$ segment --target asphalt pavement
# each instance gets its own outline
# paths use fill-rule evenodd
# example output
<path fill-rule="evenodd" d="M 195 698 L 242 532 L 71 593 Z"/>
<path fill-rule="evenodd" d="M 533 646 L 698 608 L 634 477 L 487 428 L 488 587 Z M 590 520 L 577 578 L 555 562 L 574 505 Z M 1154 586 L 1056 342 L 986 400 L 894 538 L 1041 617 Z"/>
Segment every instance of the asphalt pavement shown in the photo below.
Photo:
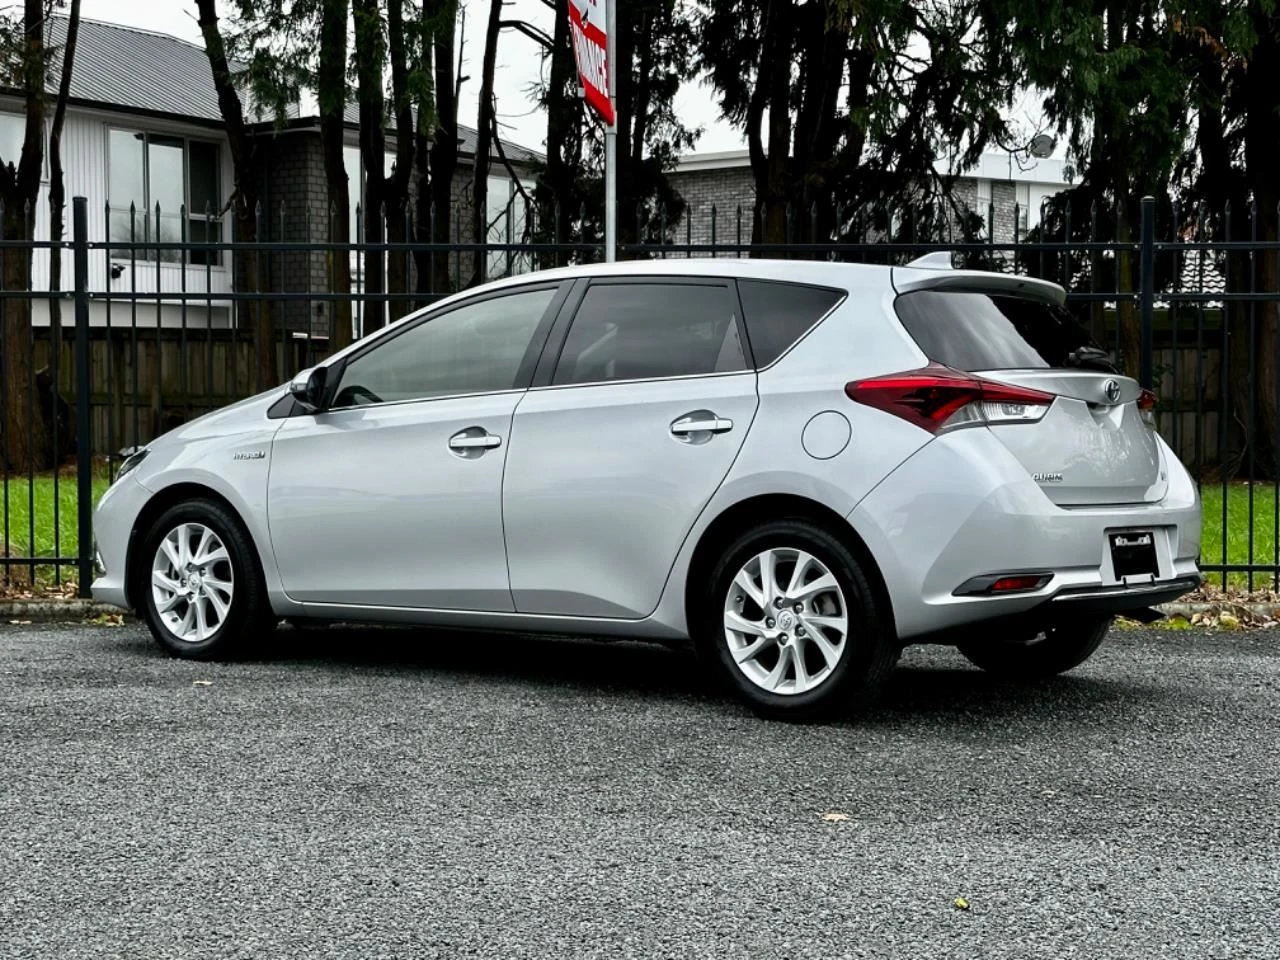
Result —
<path fill-rule="evenodd" d="M 0 625 L 0 958 L 380 958 L 529 957 L 1276 958 L 1280 947 L 1280 633 L 1116 632 L 1085 667 L 1049 683 L 994 682 L 947 649 L 910 649 L 878 714 L 860 722 L 805 728 L 759 720 L 703 682 L 689 655 L 656 647 L 390 630 L 282 631 L 252 660 L 214 666 L 166 659 L 138 626 Z"/>

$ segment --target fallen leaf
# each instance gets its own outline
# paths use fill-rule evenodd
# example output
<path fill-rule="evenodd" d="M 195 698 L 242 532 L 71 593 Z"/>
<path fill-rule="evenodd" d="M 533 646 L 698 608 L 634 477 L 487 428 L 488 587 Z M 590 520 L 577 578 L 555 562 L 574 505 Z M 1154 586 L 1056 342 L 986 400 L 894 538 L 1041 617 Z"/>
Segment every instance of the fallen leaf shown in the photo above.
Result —
<path fill-rule="evenodd" d="M 956 909 L 963 910 L 970 910 L 970 903 L 965 897 L 956 897 L 953 902 Z"/>
<path fill-rule="evenodd" d="M 89 622 L 95 625 L 103 626 L 118 627 L 124 626 L 124 618 L 122 614 L 99 614 L 91 619 Z"/>
<path fill-rule="evenodd" d="M 1235 629 L 1239 627 L 1241 622 L 1239 618 L 1232 614 L 1225 612 L 1219 615 L 1218 620 L 1219 625 L 1228 629 Z"/>
<path fill-rule="evenodd" d="M 830 811 L 822 814 L 821 819 L 825 822 L 842 822 L 850 820 L 850 816 L 846 813 L 835 811 Z"/>
<path fill-rule="evenodd" d="M 209 680 L 198 679 L 193 681 L 192 686 L 211 686 L 213 682 Z"/>
<path fill-rule="evenodd" d="M 12 625 L 29 625 L 33 622 L 31 620 L 15 619 L 8 622 Z"/>

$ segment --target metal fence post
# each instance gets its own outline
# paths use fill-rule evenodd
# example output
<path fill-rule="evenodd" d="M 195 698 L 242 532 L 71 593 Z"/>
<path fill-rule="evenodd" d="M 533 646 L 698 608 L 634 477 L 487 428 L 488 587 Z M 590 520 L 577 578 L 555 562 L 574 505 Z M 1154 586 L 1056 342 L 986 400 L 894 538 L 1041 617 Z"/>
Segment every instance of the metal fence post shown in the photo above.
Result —
<path fill-rule="evenodd" d="M 1141 329 L 1140 334 L 1140 379 L 1143 388 L 1153 389 L 1153 335 L 1155 284 L 1154 276 L 1155 202 L 1153 196 L 1144 196 L 1141 201 L 1140 266 Z"/>
<path fill-rule="evenodd" d="M 92 521 L 92 443 L 89 356 L 88 260 L 88 232 L 87 199 L 81 195 L 73 198 L 73 227 L 72 236 L 74 288 L 76 416 L 78 568 L 78 595 L 83 598 L 89 597 L 93 572 Z M 54 250 L 51 255 L 61 256 L 61 251 Z"/>

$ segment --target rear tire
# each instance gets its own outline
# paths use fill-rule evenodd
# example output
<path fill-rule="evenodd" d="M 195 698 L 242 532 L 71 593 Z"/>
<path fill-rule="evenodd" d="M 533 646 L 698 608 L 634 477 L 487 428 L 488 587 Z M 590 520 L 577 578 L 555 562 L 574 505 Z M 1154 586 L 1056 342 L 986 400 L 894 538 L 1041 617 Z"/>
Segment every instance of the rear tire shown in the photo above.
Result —
<path fill-rule="evenodd" d="M 1071 670 L 1088 660 L 1104 640 L 1113 619 L 1109 616 L 1067 621 L 1049 627 L 1030 635 L 1025 631 L 1007 636 L 959 643 L 958 650 L 974 665 L 995 675 L 1013 679 L 1042 679 Z"/>
<path fill-rule="evenodd" d="M 274 623 L 256 550 L 238 517 L 226 506 L 216 501 L 200 499 L 174 505 L 157 518 L 141 541 L 134 581 L 139 608 L 156 642 L 172 656 L 195 660 L 222 659 L 271 627 Z"/>
<path fill-rule="evenodd" d="M 695 639 L 700 653 L 729 687 L 761 717 L 806 723 L 871 708 L 895 664 L 900 649 L 886 616 L 877 607 L 875 595 L 857 558 L 839 539 L 807 520 L 786 519 L 765 523 L 743 534 L 729 545 L 712 571 L 709 590 L 695 614 Z"/>

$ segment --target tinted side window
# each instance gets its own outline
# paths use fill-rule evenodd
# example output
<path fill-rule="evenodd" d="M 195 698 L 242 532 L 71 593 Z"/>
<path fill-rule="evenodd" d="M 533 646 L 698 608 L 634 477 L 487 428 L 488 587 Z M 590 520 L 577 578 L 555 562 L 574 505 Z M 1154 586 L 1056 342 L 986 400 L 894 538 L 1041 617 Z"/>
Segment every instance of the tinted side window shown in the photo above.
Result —
<path fill-rule="evenodd" d="M 590 286 L 573 320 L 554 375 L 556 385 L 706 374 L 747 369 L 735 319 L 734 299 L 728 286 L 707 284 L 607 283 Z"/>
<path fill-rule="evenodd" d="M 555 293 L 554 287 L 517 293 L 459 306 L 390 338 L 348 363 L 333 405 L 346 406 L 512 389 L 540 322 Z"/>
<path fill-rule="evenodd" d="M 766 367 L 784 353 L 843 298 L 843 292 L 825 288 L 781 282 L 739 280 L 738 284 L 748 336 L 757 367 Z"/>
<path fill-rule="evenodd" d="M 1096 344 L 1064 307 L 1021 298 L 957 292 L 919 291 L 897 297 L 895 309 L 904 327 L 930 359 L 961 371 L 1089 366 L 1108 363 Z"/>

